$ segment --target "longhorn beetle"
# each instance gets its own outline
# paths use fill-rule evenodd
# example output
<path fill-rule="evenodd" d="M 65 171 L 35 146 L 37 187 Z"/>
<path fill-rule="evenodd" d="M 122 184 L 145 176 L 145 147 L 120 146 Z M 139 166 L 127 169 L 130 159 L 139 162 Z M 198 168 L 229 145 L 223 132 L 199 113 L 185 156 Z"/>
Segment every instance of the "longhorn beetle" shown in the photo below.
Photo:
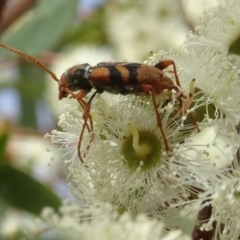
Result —
<path fill-rule="evenodd" d="M 89 133 L 92 129 L 92 122 L 90 114 L 90 106 L 93 99 L 97 93 L 101 94 L 105 91 L 114 94 L 120 94 L 125 95 L 129 94 L 142 95 L 151 95 L 153 104 L 157 119 L 157 126 L 159 127 L 164 143 L 166 151 L 169 151 L 168 143 L 162 127 L 161 117 L 157 109 L 157 104 L 154 96 L 160 94 L 165 90 L 179 92 L 180 84 L 176 68 L 174 61 L 169 59 L 158 62 L 155 66 L 150 66 L 138 63 L 116 62 L 103 62 L 99 63 L 95 66 L 91 66 L 87 63 L 73 66 L 63 73 L 59 81 L 54 73 L 39 61 L 31 56 L 20 51 L 0 43 L 0 46 L 28 59 L 36 64 L 45 71 L 58 83 L 59 95 L 59 100 L 68 97 L 69 95 L 73 98 L 77 99 L 80 104 L 83 108 L 83 117 L 84 121 L 79 139 L 77 148 L 78 150 L 78 156 L 81 162 L 84 162 L 80 153 L 81 143 L 85 127 L 87 127 Z M 177 85 L 174 85 L 173 81 L 168 77 L 165 74 L 162 70 L 171 65 L 173 66 L 173 71 Z M 180 104 L 184 111 L 187 110 L 190 105 L 192 100 L 193 90 L 189 92 L 189 101 L 186 101 L 184 107 L 181 101 L 183 94 L 180 92 Z M 83 99 L 93 88 L 95 91 L 87 103 Z M 87 120 L 90 119 L 91 128 L 87 124 Z M 73 92 L 78 91 L 77 94 Z"/>

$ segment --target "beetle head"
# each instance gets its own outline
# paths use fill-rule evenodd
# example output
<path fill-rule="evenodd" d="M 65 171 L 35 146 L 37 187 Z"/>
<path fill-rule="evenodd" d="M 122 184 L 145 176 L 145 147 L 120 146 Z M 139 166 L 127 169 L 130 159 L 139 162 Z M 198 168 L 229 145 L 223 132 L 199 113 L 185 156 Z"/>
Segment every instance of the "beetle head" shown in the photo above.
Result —
<path fill-rule="evenodd" d="M 62 75 L 59 82 L 59 99 L 66 98 L 71 91 L 85 90 L 87 92 L 91 91 L 92 87 L 92 86 L 89 81 L 89 73 L 88 73 L 90 65 L 87 63 L 79 65 L 76 65 L 70 68 L 65 72 Z"/>

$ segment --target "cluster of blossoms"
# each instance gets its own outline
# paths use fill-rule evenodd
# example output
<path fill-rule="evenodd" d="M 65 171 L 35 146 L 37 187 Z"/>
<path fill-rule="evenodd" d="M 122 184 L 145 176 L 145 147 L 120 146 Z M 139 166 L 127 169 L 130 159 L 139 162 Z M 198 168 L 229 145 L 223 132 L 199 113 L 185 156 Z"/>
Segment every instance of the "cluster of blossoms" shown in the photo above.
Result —
<path fill-rule="evenodd" d="M 239 201 L 240 181 L 239 155 L 240 139 L 237 126 L 240 118 L 240 103 L 238 96 L 240 85 L 239 70 L 228 61 L 229 48 L 238 42 L 240 23 L 240 6 L 238 0 L 226 0 L 226 5 L 218 7 L 208 12 L 202 21 L 202 25 L 197 28 L 199 34 L 189 34 L 184 46 L 177 52 L 167 52 L 161 51 L 151 56 L 145 63 L 152 66 L 165 59 L 172 59 L 177 67 L 177 72 L 180 82 L 179 91 L 164 91 L 155 97 L 157 105 L 157 112 L 150 96 L 121 95 L 102 94 L 94 99 L 91 105 L 91 115 L 92 123 L 88 122 L 82 136 L 80 137 L 84 123 L 81 109 L 67 105 L 64 113 L 60 118 L 59 125 L 63 131 L 53 131 L 48 135 L 54 143 L 61 143 L 62 157 L 68 165 L 71 179 L 70 187 L 80 206 L 87 208 L 97 207 L 103 213 L 108 211 L 107 204 L 111 205 L 112 212 L 120 214 L 119 222 L 121 231 L 126 231 L 130 226 L 134 229 L 135 224 L 139 224 L 140 230 L 142 221 L 138 217 L 144 214 L 149 220 L 149 226 L 155 228 L 156 221 L 164 223 L 164 228 L 173 233 L 178 229 L 186 232 L 194 239 L 238 239 L 240 235 Z M 171 66 L 163 71 L 177 85 Z M 126 215 L 136 219 L 135 223 L 121 225 Z M 81 139 L 80 150 L 83 162 L 78 160 L 78 151 L 79 139 Z M 116 228 L 115 222 L 109 227 L 110 231 Z M 131 232 L 124 238 L 135 239 L 140 237 L 130 238 Z M 181 237 L 175 238 L 169 236 L 165 239 L 181 239 Z"/>
<path fill-rule="evenodd" d="M 120 216 L 117 212 L 112 212 L 110 206 L 105 205 L 105 213 L 102 212 L 101 209 L 93 207 L 79 210 L 78 206 L 65 202 L 64 202 L 57 213 L 52 208 L 46 207 L 41 214 L 41 219 L 37 220 L 38 227 L 38 231 L 30 229 L 26 230 L 26 236 L 30 239 L 70 239 L 75 240 L 79 239 L 86 240 L 96 240 L 100 239 L 109 240 L 113 239 L 124 240 L 126 239 L 133 240 L 137 239 L 142 240 L 148 239 L 157 240 L 161 239 L 166 240 L 189 240 L 191 239 L 179 230 L 176 230 L 169 232 L 165 229 L 163 223 L 160 223 L 156 220 L 149 221 L 149 220 L 145 215 L 140 215 L 134 218 L 130 214 L 125 213 Z M 81 224 L 79 224 L 79 219 L 81 219 Z M 91 215 L 91 223 L 89 220 Z"/>

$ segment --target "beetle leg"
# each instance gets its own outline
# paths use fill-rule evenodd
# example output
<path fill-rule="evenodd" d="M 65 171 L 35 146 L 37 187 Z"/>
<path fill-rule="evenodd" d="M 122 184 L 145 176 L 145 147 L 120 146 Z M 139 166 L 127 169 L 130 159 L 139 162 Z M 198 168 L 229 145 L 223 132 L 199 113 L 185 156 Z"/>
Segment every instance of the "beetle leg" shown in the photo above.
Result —
<path fill-rule="evenodd" d="M 166 151 L 168 152 L 169 150 L 169 148 L 167 140 L 164 132 L 162 127 L 162 123 L 160 115 L 157 109 L 157 106 L 155 97 L 153 91 L 150 91 L 151 93 L 153 103 L 157 119 L 157 124 L 160 130 L 162 137 L 164 141 Z"/>
<path fill-rule="evenodd" d="M 150 93 L 151 95 L 154 108 L 154 110 L 156 114 L 157 121 L 157 125 L 159 128 L 164 142 L 165 148 L 168 153 L 169 149 L 169 148 L 167 140 L 165 134 L 163 130 L 162 124 L 161 117 L 158 111 L 157 106 L 157 105 L 153 89 L 151 85 L 147 84 L 143 84 L 136 86 L 133 91 L 136 93 L 147 92 L 145 93 Z"/>
<path fill-rule="evenodd" d="M 78 153 L 78 156 L 81 162 L 84 163 L 83 159 L 81 155 L 81 145 L 82 141 L 85 128 L 85 127 L 89 126 L 87 124 L 88 117 L 89 118 L 91 122 L 91 127 L 92 125 L 92 120 L 90 114 L 90 109 L 92 100 L 93 100 L 97 93 L 100 93 L 97 91 L 96 90 L 90 98 L 88 102 L 86 103 L 85 104 L 83 111 L 83 117 L 84 121 L 79 138 L 77 149 Z M 86 149 L 89 149 L 89 146 L 92 140 L 93 139 L 91 139 Z M 92 126 L 91 129 L 92 131 Z"/>
<path fill-rule="evenodd" d="M 83 115 L 83 119 L 86 120 L 87 120 L 90 115 L 90 113 L 89 115 L 91 103 L 93 99 L 96 95 L 98 92 L 99 94 L 98 90 L 94 92 L 87 103 L 86 104 L 84 108 Z"/>
<path fill-rule="evenodd" d="M 179 79 L 177 73 L 176 66 L 174 61 L 170 59 L 165 59 L 167 60 L 163 60 L 157 63 L 154 67 L 158 68 L 158 69 L 162 70 L 166 68 L 171 65 L 173 66 L 174 74 L 176 81 L 178 87 L 181 87 Z"/>
<path fill-rule="evenodd" d="M 70 90 L 71 97 L 75 99 L 77 99 L 77 100 L 81 106 L 82 107 L 84 108 L 86 104 L 86 102 L 82 99 L 89 93 L 87 92 L 83 90 L 82 90 L 75 94 L 76 93 L 74 93 Z"/>
<path fill-rule="evenodd" d="M 189 95 L 188 98 L 184 104 L 183 105 L 183 100 L 182 100 L 184 96 L 183 93 L 180 93 L 179 97 L 180 99 L 180 103 L 181 109 L 182 109 L 184 113 L 189 109 L 192 103 L 194 94 L 194 87 L 195 79 L 191 79 L 193 80 L 190 83 L 189 91 Z M 154 66 L 155 67 L 161 70 L 165 69 L 166 68 L 171 65 L 173 65 L 174 74 L 176 81 L 178 87 L 181 87 L 181 85 L 177 74 L 176 65 L 174 61 L 170 59 L 165 60 L 161 61 Z M 188 115 L 191 120 L 196 127 L 198 131 L 199 133 L 200 131 L 196 122 L 192 114 L 190 112 Z"/>
<path fill-rule="evenodd" d="M 87 104 L 83 99 L 88 93 L 87 91 L 83 90 L 79 91 L 78 93 L 74 93 L 70 90 L 69 89 L 69 94 L 71 94 L 71 97 L 75 99 L 79 102 L 80 105 L 83 109 L 84 110 Z M 88 132 L 92 131 L 92 121 L 91 116 L 89 116 L 90 126 L 87 124 L 86 126 L 88 130 Z"/>
<path fill-rule="evenodd" d="M 174 61 L 170 59 L 165 59 L 167 60 L 163 60 L 157 63 L 154 67 L 158 68 L 158 69 L 162 70 L 166 68 L 171 65 L 173 66 L 173 70 L 174 70 L 173 72 L 175 77 L 176 83 L 179 88 L 181 88 L 181 86 L 177 73 L 176 65 Z M 180 101 L 180 105 L 182 109 L 183 105 L 182 99 L 183 97 L 183 93 L 181 92 L 179 96 Z"/>

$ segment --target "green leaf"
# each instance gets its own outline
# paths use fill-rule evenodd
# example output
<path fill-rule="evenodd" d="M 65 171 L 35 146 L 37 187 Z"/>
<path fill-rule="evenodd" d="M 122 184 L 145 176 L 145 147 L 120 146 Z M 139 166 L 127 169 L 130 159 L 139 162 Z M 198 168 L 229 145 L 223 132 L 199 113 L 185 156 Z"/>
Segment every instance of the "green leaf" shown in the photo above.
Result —
<path fill-rule="evenodd" d="M 76 16 L 76 9 L 78 0 L 54 0 L 48 1 L 44 0 L 49 4 L 40 4 L 37 8 L 33 10 L 32 16 L 18 28 L 8 32 L 2 36 L 2 42 L 8 45 L 25 52 L 30 55 L 36 55 L 45 50 L 55 47 Z M 7 50 L 0 49 L 0 56 L 4 58 L 15 56 Z"/>
<path fill-rule="evenodd" d="M 4 134 L 0 136 L 0 163 L 4 162 L 6 158 L 5 156 L 6 152 L 6 144 L 8 139 L 8 135 L 9 134 L 5 133 Z"/>
<path fill-rule="evenodd" d="M 8 165 L 0 165 L 0 196 L 6 201 L 10 204 L 16 207 L 37 215 L 41 212 L 42 208 L 46 206 L 50 206 L 57 210 L 61 204 L 60 200 L 54 193 L 31 177 L 23 172 Z"/>
<path fill-rule="evenodd" d="M 8 139 L 8 134 L 7 132 L 5 133 L 0 136 L 0 164 L 4 159 L 4 158 L 6 151 L 5 152 L 6 148 L 6 144 Z"/>
<path fill-rule="evenodd" d="M 7 161 L 6 158 L 7 160 L 6 153 L 6 148 L 9 136 L 9 126 L 7 122 L 3 120 L 0 120 L 0 164 L 1 164 Z"/>

